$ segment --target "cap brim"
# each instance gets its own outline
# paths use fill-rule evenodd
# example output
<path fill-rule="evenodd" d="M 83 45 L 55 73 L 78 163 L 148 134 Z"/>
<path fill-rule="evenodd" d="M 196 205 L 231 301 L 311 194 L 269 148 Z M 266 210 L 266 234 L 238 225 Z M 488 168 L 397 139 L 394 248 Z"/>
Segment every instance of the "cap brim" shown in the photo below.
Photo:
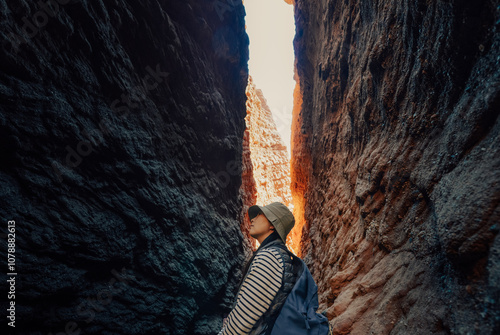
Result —
<path fill-rule="evenodd" d="M 263 212 L 261 206 L 256 205 L 252 205 L 254 206 L 249 207 L 248 211 L 249 219 L 251 220 L 258 215 L 258 214 Z"/>
<path fill-rule="evenodd" d="M 259 213 L 263 213 L 271 224 L 275 225 L 274 224 L 275 221 L 279 218 L 267 208 L 265 206 L 253 205 L 255 206 L 251 206 L 248 210 L 248 214 L 251 221 L 254 217 L 256 217 Z"/>

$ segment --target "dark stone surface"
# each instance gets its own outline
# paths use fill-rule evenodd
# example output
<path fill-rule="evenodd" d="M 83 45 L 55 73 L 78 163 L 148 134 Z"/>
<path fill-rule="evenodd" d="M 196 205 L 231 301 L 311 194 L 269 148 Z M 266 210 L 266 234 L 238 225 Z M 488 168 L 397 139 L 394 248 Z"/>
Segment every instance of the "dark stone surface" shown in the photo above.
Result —
<path fill-rule="evenodd" d="M 333 1 L 311 1 L 297 0 L 295 10 L 297 29 L 295 44 L 303 104 L 294 126 L 292 162 L 294 197 L 305 198 L 304 213 L 303 252 L 319 285 L 321 306 L 327 310 L 336 334 L 500 334 L 500 136 L 500 1 Z"/>
<path fill-rule="evenodd" d="M 213 334 L 220 328 L 222 315 L 227 312 L 245 253 L 240 228 L 242 201 L 239 195 L 247 77 L 248 40 L 244 28 L 244 6 L 232 1 L 76 1 L 60 0 L 57 5 L 42 10 L 42 3 L 1 0 L 0 36 L 3 48 L 0 58 L 0 141 L 2 156 L 0 165 L 2 233 L 6 232 L 7 220 L 16 221 L 16 334 L 76 334 L 78 329 L 84 334 Z M 6 255 L 6 237 L 4 233 L 0 250 Z M 2 296 L 6 291 L 6 281 L 2 280 Z"/>

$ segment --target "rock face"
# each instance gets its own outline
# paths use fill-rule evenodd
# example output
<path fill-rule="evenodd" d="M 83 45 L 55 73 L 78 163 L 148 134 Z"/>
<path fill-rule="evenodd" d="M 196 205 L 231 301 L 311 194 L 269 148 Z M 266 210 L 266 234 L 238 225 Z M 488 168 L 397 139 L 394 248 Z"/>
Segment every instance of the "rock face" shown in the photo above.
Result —
<path fill-rule="evenodd" d="M 58 1 L 20 2 L 2 0 L 0 33 L 4 50 L 0 57 L 0 140 L 3 156 L 0 164 L 1 196 L 0 211 L 6 233 L 7 220 L 15 220 L 16 334 L 180 334 L 215 334 L 232 300 L 240 266 L 246 252 L 240 228 L 243 203 L 240 191 L 247 76 L 248 41 L 244 28 L 244 11 L 241 2 L 201 1 Z M 7 243 L 3 241 L 1 251 L 7 253 Z M 3 280 L 2 292 L 8 292 Z"/>
<path fill-rule="evenodd" d="M 308 185 L 309 168 L 311 160 L 310 157 L 310 152 L 302 147 L 302 144 L 307 137 L 305 130 L 302 130 L 302 96 L 300 84 L 300 80 L 297 74 L 297 68 L 295 68 L 295 76 L 296 85 L 294 89 L 291 140 L 291 155 L 292 157 L 290 166 L 291 184 L 290 185 L 294 207 L 293 214 L 295 218 L 295 226 L 291 232 L 294 250 L 297 250 L 297 254 L 300 258 L 302 254 L 301 246 L 303 229 L 305 222 L 304 212 L 306 199 L 306 189 Z"/>
<path fill-rule="evenodd" d="M 335 334 L 498 334 L 500 330 L 500 139 L 500 7 L 498 1 L 378 1 L 295 1 L 297 32 L 295 44 L 302 102 L 293 124 L 292 179 L 294 197 L 303 196 L 304 225 L 302 251 L 319 286 L 321 307 L 326 308 Z"/>
<path fill-rule="evenodd" d="M 282 202 L 287 206 L 291 205 L 289 161 L 286 148 L 279 134 L 270 109 L 264 96 L 262 91 L 256 88 L 251 77 L 249 77 L 249 83 L 246 90 L 247 100 L 247 115 L 245 119 L 249 132 L 249 140 L 250 152 L 253 169 L 253 175 L 256 183 L 257 193 L 257 203 L 264 205 L 274 201 L 278 201 Z"/>
<path fill-rule="evenodd" d="M 250 76 L 246 92 L 247 98 L 247 111 L 246 122 L 249 133 L 249 141 L 250 153 L 256 190 L 256 204 L 265 205 L 276 201 L 284 203 L 288 207 L 293 208 L 290 187 L 290 175 L 289 160 L 286 148 L 279 134 L 270 109 L 264 96 L 262 90 L 256 88 Z"/>

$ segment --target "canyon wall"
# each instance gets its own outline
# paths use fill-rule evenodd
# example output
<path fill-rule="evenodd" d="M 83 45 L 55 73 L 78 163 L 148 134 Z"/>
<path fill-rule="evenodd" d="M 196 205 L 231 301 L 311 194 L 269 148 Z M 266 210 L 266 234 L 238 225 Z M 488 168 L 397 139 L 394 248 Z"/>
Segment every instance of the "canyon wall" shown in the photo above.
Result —
<path fill-rule="evenodd" d="M 293 123 L 292 180 L 294 196 L 303 199 L 304 228 L 302 232 L 302 253 L 319 286 L 320 310 L 326 309 L 335 334 L 500 334 L 500 120 L 500 1 L 333 1 L 315 1 L 295 0 L 296 29 L 295 47 L 300 90 L 295 100 L 302 101 Z"/>
<path fill-rule="evenodd" d="M 2 235 L 1 252 L 7 257 L 7 221 L 15 220 L 15 262 L 10 272 L 15 272 L 15 298 L 2 299 L 3 323 L 8 303 L 15 302 L 15 334 L 215 334 L 221 325 L 221 318 L 231 304 L 241 265 L 249 249 L 239 228 L 246 204 L 240 193 L 247 77 L 248 39 L 244 29 L 244 11 L 241 1 L 125 1 L 0 1 L 1 11 L 0 37 L 4 48 L 0 58 L 0 138 L 2 157 L 0 165 Z M 2 280 L 1 290 L 6 296 L 7 282 Z"/>
<path fill-rule="evenodd" d="M 289 165 L 289 161 L 286 148 L 279 134 L 270 109 L 261 89 L 257 89 L 250 76 L 247 88 L 247 115 L 245 119 L 249 133 L 249 142 L 253 172 L 257 190 L 257 203 L 263 205 L 276 201 L 282 202 L 287 206 L 291 206 L 291 194 L 289 186 L 290 182 Z"/>
<path fill-rule="evenodd" d="M 247 115 L 245 119 L 247 127 L 249 144 L 249 148 L 255 186 L 256 196 L 254 204 L 262 205 L 266 205 L 273 202 L 280 202 L 293 209 L 290 187 L 290 175 L 289 160 L 287 150 L 279 133 L 273 118 L 272 112 L 262 91 L 256 87 L 250 76 L 246 92 L 247 98 Z M 291 239 L 288 244 L 292 245 Z"/>

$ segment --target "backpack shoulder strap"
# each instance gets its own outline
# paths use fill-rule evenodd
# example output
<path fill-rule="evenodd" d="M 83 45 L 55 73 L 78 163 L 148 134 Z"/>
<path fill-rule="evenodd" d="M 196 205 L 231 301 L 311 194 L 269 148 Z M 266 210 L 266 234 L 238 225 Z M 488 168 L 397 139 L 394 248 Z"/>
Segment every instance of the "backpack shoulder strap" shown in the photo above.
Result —
<path fill-rule="evenodd" d="M 267 247 L 271 248 L 278 249 L 285 251 L 292 260 L 292 265 L 293 277 L 298 278 L 301 274 L 304 269 L 305 265 L 305 263 L 300 258 L 289 251 L 285 244 L 281 243 L 274 243 L 276 244 L 271 244 Z"/>

